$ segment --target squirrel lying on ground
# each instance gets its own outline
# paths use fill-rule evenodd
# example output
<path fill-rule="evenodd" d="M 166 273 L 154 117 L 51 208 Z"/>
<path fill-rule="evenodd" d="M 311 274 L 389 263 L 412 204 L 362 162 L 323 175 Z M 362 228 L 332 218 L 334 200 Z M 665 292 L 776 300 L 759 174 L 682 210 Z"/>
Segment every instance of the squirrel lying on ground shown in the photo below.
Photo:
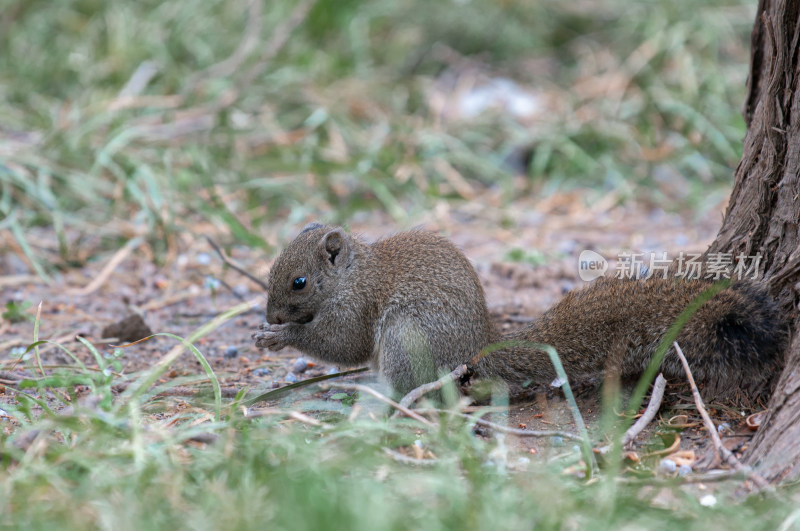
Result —
<path fill-rule="evenodd" d="M 531 325 L 502 336 L 492 324 L 482 288 L 474 268 L 460 250 L 448 240 L 433 233 L 417 230 L 394 235 L 369 244 L 335 226 L 308 225 L 277 258 L 268 277 L 267 320 L 253 336 L 258 347 L 277 351 L 288 345 L 318 359 L 344 366 L 373 365 L 398 394 L 405 393 L 472 359 L 483 347 L 499 341 L 512 340 L 548 344 L 556 349 L 570 381 L 598 377 L 609 369 L 625 379 L 643 373 L 662 337 L 687 305 L 711 284 L 707 281 L 655 277 L 645 280 L 601 279 L 570 293 Z M 740 281 L 718 293 L 698 309 L 679 334 L 678 341 L 705 396 L 726 396 L 737 390 L 754 392 L 781 366 L 788 333 L 786 322 L 762 283 Z M 480 359 L 473 369 L 479 378 L 501 378 L 514 390 L 527 383 L 548 384 L 557 377 L 547 354 L 534 348 L 515 347 L 498 350 Z M 666 378 L 686 378 L 676 354 L 668 352 L 660 368 Z"/>

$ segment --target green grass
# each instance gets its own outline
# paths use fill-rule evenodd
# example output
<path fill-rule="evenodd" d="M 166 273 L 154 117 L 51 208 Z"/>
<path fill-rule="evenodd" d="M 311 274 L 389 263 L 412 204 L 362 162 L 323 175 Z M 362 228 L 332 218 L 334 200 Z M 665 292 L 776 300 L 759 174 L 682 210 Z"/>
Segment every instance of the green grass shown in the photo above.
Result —
<path fill-rule="evenodd" d="M 590 483 L 562 473 L 566 466 L 577 464 L 578 449 L 554 448 L 564 456 L 545 465 L 524 461 L 500 439 L 484 440 L 473 435 L 471 423 L 443 413 L 434 429 L 413 421 L 384 419 L 377 405 L 362 397 L 355 400 L 363 414 L 351 419 L 352 407 L 326 403 L 320 427 L 282 420 L 281 415 L 246 419 L 236 404 L 227 403 L 220 421 L 213 421 L 214 403 L 196 399 L 190 411 L 166 398 L 149 395 L 123 397 L 111 404 L 110 387 L 122 381 L 110 371 L 94 373 L 77 366 L 56 378 L 38 381 L 39 393 L 19 393 L 17 406 L 3 406 L 14 420 L 2 420 L 6 428 L 0 436 L 0 506 L 6 526 L 29 529 L 49 528 L 178 529 L 442 529 L 619 528 L 625 525 L 647 528 L 739 528 L 745 521 L 762 528 L 776 528 L 793 510 L 776 499 L 752 499 L 730 506 L 724 497 L 728 486 L 715 493 L 720 501 L 714 508 L 701 506 L 698 495 L 678 488 L 648 487 L 650 480 L 619 483 L 615 477 L 602 474 Z M 384 452 L 416 443 L 437 457 L 433 465 L 420 467 L 396 462 Z M 35 408 L 45 395 L 71 394 L 72 408 L 56 413 Z M 91 391 L 75 400 L 75 377 Z M 151 371 L 127 379 L 140 384 L 149 380 Z M 315 406 L 296 394 L 294 408 Z M 125 352 L 116 352 L 116 359 L 99 363 L 113 366 Z"/>
<path fill-rule="evenodd" d="M 709 199 L 723 194 L 740 155 L 744 126 L 740 115 L 755 6 L 745 1 L 542 1 L 319 0 L 282 47 L 269 48 L 297 4 L 288 0 L 266 1 L 260 12 L 249 12 L 247 0 L 58 0 L 5 0 L 0 13 L 0 228 L 12 235 L 43 279 L 92 259 L 98 249 L 118 249 L 133 233 L 144 236 L 160 261 L 180 233 L 194 234 L 197 221 L 211 221 L 237 243 L 268 250 L 266 227 L 283 223 L 287 232 L 310 217 L 344 223 L 358 212 L 384 211 L 402 226 L 437 201 L 464 201 L 447 168 L 455 170 L 478 196 L 486 189 L 501 190 L 506 204 L 573 186 L 649 200 L 666 208 L 707 208 Z M 667 510 L 660 487 L 621 482 L 604 474 L 590 484 L 561 473 L 579 454 L 551 463 L 522 465 L 513 452 L 505 463 L 502 442 L 477 438 L 463 419 L 442 418 L 440 428 L 365 414 L 349 421 L 350 405 L 327 401 L 326 428 L 273 418 L 246 419 L 230 399 L 197 399 L 194 412 L 178 414 L 173 401 L 153 395 L 151 374 L 134 375 L 132 392 L 111 400 L 115 360 L 96 355 L 97 366 L 75 365 L 36 383 L 5 409 L 15 420 L 0 419 L 0 510 L 4 525 L 22 528 L 315 528 L 592 528 L 776 528 L 793 509 L 787 502 L 755 498 L 735 505 L 699 506 L 697 495 L 672 486 Z M 547 111 L 531 123 L 490 111 L 468 121 L 442 119 L 431 103 L 431 93 L 476 71 L 487 77 L 507 77 L 543 95 Z M 439 459 L 431 469 L 396 463 L 383 452 L 418 440 Z M 57 414 L 44 403 L 75 395 L 76 385 L 90 389 L 90 397 Z M 129 80 L 153 65 L 155 74 L 129 100 L 119 96 Z M 250 30 L 254 39 L 233 69 L 223 69 Z M 528 165 L 523 179 L 515 179 L 507 161 L 516 156 Z M 509 258 L 536 262 L 537 254 L 521 250 Z M 209 433 L 217 438 L 211 443 L 190 442 Z M 55 234 L 56 247 L 38 240 Z"/>
<path fill-rule="evenodd" d="M 439 199 L 462 199 L 443 170 L 443 160 L 475 188 L 500 188 L 508 200 L 578 186 L 651 199 L 671 209 L 679 204 L 703 208 L 712 190 L 728 185 L 740 152 L 744 128 L 739 112 L 747 67 L 747 44 L 755 7 L 748 2 L 601 2 L 581 3 L 475 0 L 463 2 L 319 0 L 281 48 L 270 44 L 295 7 L 289 0 L 278 0 L 251 14 L 246 0 L 177 1 L 9 0 L 0 17 L 0 185 L 0 216 L 44 274 L 83 262 L 80 238 L 92 234 L 102 246 L 117 246 L 121 231 L 108 220 L 132 220 L 159 253 L 176 231 L 192 230 L 186 219 L 205 218 L 227 229 L 240 243 L 267 248 L 261 227 L 277 219 L 345 221 L 358 211 L 384 210 L 402 225 Z M 446 79 L 467 79 L 476 70 L 488 77 L 509 77 L 546 96 L 546 111 L 531 124 L 491 111 L 468 121 L 440 120 L 429 94 Z M 51 253 L 29 248 L 25 229 L 40 225 L 56 231 L 61 245 Z M 152 69 L 152 77 L 127 100 L 118 97 L 135 72 Z M 526 182 L 514 181 L 507 158 L 520 155 L 530 165 Z M 664 194 L 664 180 L 683 175 L 678 198 Z M 220 66 L 241 46 L 244 51 L 230 68 Z"/>

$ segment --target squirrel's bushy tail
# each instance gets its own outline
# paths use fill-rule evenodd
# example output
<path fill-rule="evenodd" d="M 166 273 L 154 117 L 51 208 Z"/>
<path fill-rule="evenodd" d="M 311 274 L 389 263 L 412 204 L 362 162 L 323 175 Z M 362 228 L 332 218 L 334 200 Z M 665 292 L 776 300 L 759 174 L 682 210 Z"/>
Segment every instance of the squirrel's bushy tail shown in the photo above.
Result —
<path fill-rule="evenodd" d="M 553 345 L 571 381 L 597 379 L 605 372 L 616 373 L 626 380 L 640 377 L 667 331 L 686 307 L 713 283 L 706 281 L 671 278 L 651 278 L 647 280 L 600 279 L 581 289 L 571 292 L 533 324 L 503 337 L 504 340 Z M 700 307 L 690 318 L 676 339 L 689 362 L 693 375 L 707 398 L 743 396 L 754 397 L 768 389 L 773 376 L 783 365 L 783 353 L 788 340 L 788 326 L 776 301 L 771 298 L 764 283 L 742 281 L 722 290 Z M 499 378 L 512 385 L 529 383 L 548 384 L 555 376 L 550 360 L 544 352 L 535 348 L 513 347 L 494 352 L 482 359 L 475 368 L 479 375 Z M 670 347 L 662 363 L 661 370 L 666 378 L 684 382 L 686 377 L 679 359 Z"/>
<path fill-rule="evenodd" d="M 765 283 L 739 282 L 717 294 L 699 308 L 679 334 L 677 341 L 687 358 L 696 381 L 704 383 L 703 394 L 707 397 L 732 397 L 738 394 L 754 397 L 768 390 L 784 363 L 784 353 L 788 340 L 788 323 L 783 317 L 778 304 L 769 294 Z M 684 377 L 684 371 L 676 354 L 670 349 L 661 365 L 666 377 L 679 378 Z"/>

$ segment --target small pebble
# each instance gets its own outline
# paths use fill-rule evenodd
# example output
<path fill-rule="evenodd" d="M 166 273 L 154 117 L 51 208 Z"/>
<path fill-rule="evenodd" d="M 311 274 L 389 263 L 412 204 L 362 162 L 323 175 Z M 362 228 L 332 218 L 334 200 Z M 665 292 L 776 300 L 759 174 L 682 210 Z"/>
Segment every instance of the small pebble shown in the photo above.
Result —
<path fill-rule="evenodd" d="M 257 368 L 252 371 L 252 374 L 258 377 L 263 377 L 269 375 L 271 372 L 271 370 L 267 368 Z"/>
<path fill-rule="evenodd" d="M 678 475 L 682 477 L 687 476 L 692 473 L 692 468 L 690 465 L 686 464 L 682 464 L 678 469 Z"/>
<path fill-rule="evenodd" d="M 286 382 L 290 383 L 294 383 L 298 382 L 298 380 L 297 376 L 293 373 L 288 373 L 284 379 Z"/>
<path fill-rule="evenodd" d="M 292 371 L 296 373 L 302 373 L 306 371 L 308 367 L 308 363 L 305 359 L 301 357 L 294 362 L 292 366 Z"/>
<path fill-rule="evenodd" d="M 238 356 L 239 352 L 238 353 L 238 348 L 235 346 L 231 345 L 226 348 L 224 352 L 224 358 L 227 359 L 232 359 Z"/>
<path fill-rule="evenodd" d="M 555 436 L 551 438 L 551 442 L 552 446 L 556 447 L 560 447 L 564 446 L 564 441 L 562 437 L 560 436 Z"/>
<path fill-rule="evenodd" d="M 664 473 L 671 474 L 675 472 L 677 468 L 677 464 L 673 460 L 669 459 L 663 459 L 660 463 L 659 470 Z"/>
<path fill-rule="evenodd" d="M 215 291 L 221 287 L 221 282 L 213 276 L 206 276 L 203 284 L 204 288 Z"/>
<path fill-rule="evenodd" d="M 199 265 L 203 265 L 204 266 L 210 264 L 211 260 L 211 256 L 207 253 L 200 253 L 196 256 L 196 260 Z"/>

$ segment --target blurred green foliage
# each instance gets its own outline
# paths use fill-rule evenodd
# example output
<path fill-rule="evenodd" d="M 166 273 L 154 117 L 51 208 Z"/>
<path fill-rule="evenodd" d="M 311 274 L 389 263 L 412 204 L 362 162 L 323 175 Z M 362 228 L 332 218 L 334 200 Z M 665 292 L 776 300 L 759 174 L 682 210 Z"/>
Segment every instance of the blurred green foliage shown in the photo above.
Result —
<path fill-rule="evenodd" d="M 306 407 L 316 407 L 319 426 L 287 420 L 296 402 L 285 403 L 285 416 L 270 408 L 252 410 L 244 417 L 240 396 L 222 406 L 222 415 L 215 421 L 212 411 L 220 407 L 219 398 L 196 396 L 187 409 L 185 400 L 158 394 L 192 381 L 182 377 L 152 388 L 148 385 L 170 368 L 162 362 L 141 373 L 119 374 L 125 354 L 121 349 L 106 357 L 85 339 L 97 362 L 97 369 L 78 363 L 42 378 L 23 381 L 26 392 L 7 388 L 16 397 L 16 405 L 2 405 L 0 420 L 8 429 L 0 430 L 0 509 L 5 527 L 33 529 L 261 529 L 532 529 L 687 528 L 691 529 L 774 528 L 790 525 L 798 512 L 778 496 L 750 498 L 732 505 L 726 498 L 739 483 L 713 485 L 712 505 L 698 501 L 712 489 L 664 484 L 654 489 L 651 469 L 643 466 L 622 478 L 602 472 L 590 483 L 574 475 L 580 455 L 579 449 L 537 439 L 538 455 L 522 458 L 513 441 L 498 435 L 487 440 L 474 434 L 472 422 L 446 412 L 434 417 L 438 424 L 432 428 L 409 419 L 380 418 L 382 406 L 370 397 L 354 395 L 312 404 L 305 396 Z M 422 465 L 407 456 L 411 447 L 426 455 Z M 55 398 L 70 406 L 57 412 L 49 406 Z M 298 389 L 289 400 L 304 400 Z M 113 391 L 119 384 L 126 384 L 126 392 Z M 61 351 L 76 359 L 75 354 L 63 346 Z"/>
<path fill-rule="evenodd" d="M 245 0 L 108 1 L 92 0 L 8 0 L 0 15 L 0 219 L 17 226 L 18 239 L 33 225 L 56 229 L 61 243 L 59 259 L 48 255 L 41 268 L 80 262 L 72 245 L 87 233 L 115 244 L 123 231 L 110 220 L 123 220 L 144 228 L 156 250 L 164 248 L 175 229 L 192 230 L 188 219 L 206 219 L 228 230 L 237 242 L 266 247 L 260 226 L 279 219 L 297 221 L 312 217 L 343 223 L 358 210 L 385 210 L 401 224 L 437 199 L 462 200 L 464 195 L 447 174 L 452 169 L 474 188 L 500 188 L 506 201 L 575 186 L 604 190 L 623 189 L 623 196 L 645 196 L 670 208 L 674 198 L 652 176 L 678 174 L 688 179 L 679 200 L 701 208 L 709 190 L 728 184 L 741 150 L 744 127 L 739 112 L 747 66 L 747 40 L 755 7 L 743 1 L 669 2 L 482 0 L 422 1 L 317 0 L 292 32 L 289 20 L 298 4 L 285 0 L 258 4 Z M 535 96 L 541 111 L 525 120 L 493 108 L 472 117 L 440 108 L 435 101 L 458 102 L 461 89 L 500 79 L 514 80 L 514 86 Z"/>

